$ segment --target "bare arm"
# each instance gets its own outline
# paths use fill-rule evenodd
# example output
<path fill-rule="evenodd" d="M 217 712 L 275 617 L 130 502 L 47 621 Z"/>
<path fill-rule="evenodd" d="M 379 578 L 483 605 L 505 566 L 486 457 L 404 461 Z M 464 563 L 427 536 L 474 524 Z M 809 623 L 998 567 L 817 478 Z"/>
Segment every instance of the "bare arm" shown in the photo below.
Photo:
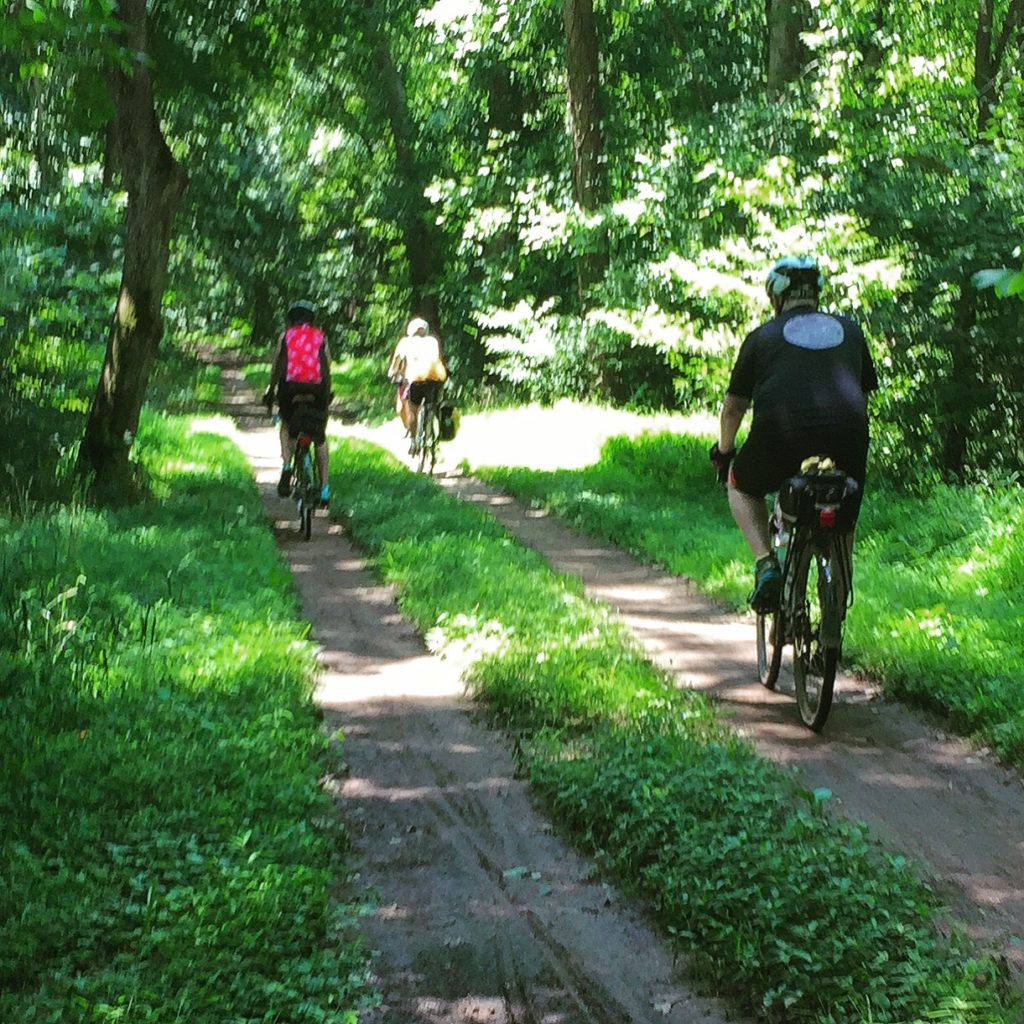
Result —
<path fill-rule="evenodd" d="M 325 340 L 321 348 L 320 353 L 321 378 L 326 387 L 328 394 L 331 394 L 332 389 L 331 374 L 331 356 L 328 342 Z"/>
<path fill-rule="evenodd" d="M 727 392 L 724 400 L 720 420 L 719 450 L 725 454 L 734 451 L 736 436 L 741 423 L 750 405 L 750 400 Z"/>
<path fill-rule="evenodd" d="M 404 360 L 400 354 L 402 345 L 400 342 L 395 349 L 390 360 L 387 372 L 387 377 L 390 378 L 397 376 L 404 371 Z"/>
<path fill-rule="evenodd" d="M 270 377 L 270 381 L 268 387 L 268 391 L 273 392 L 281 375 L 281 371 L 282 357 L 284 349 L 284 334 L 282 334 L 279 339 L 271 360 Z"/>

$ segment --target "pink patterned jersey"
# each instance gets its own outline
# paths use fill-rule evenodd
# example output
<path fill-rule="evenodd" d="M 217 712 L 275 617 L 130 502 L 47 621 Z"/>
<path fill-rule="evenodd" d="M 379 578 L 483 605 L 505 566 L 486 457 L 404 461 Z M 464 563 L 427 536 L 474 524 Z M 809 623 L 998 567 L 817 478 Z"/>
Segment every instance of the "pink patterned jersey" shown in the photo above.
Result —
<path fill-rule="evenodd" d="M 324 333 L 318 328 L 309 324 L 302 324 L 288 328 L 284 335 L 287 352 L 287 361 L 286 380 L 290 382 L 305 383 L 321 383 L 321 370 L 320 355 L 324 342 Z"/>

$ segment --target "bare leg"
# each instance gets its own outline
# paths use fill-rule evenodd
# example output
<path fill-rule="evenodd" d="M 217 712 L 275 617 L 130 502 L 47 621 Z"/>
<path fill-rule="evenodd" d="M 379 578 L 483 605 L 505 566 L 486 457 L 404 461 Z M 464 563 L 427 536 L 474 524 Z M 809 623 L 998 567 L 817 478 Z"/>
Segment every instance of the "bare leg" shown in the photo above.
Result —
<path fill-rule="evenodd" d="M 329 463 L 329 457 L 328 446 L 326 438 L 324 442 L 316 445 L 316 462 L 320 478 L 321 485 L 325 487 L 328 483 Z"/>
<path fill-rule="evenodd" d="M 292 462 L 294 448 L 294 444 L 290 436 L 286 425 L 282 419 L 280 426 L 280 442 L 282 462 L 282 466 L 291 466 Z"/>
<path fill-rule="evenodd" d="M 399 387 L 396 393 L 395 411 L 400 418 L 408 433 L 411 434 L 413 429 L 415 413 L 411 407 L 407 399 L 403 398 L 403 388 Z"/>
<path fill-rule="evenodd" d="M 416 414 L 416 410 L 408 400 L 403 400 L 400 412 L 402 421 L 411 436 L 415 428 Z"/>
<path fill-rule="evenodd" d="M 729 503 L 732 514 L 755 558 L 760 560 L 770 552 L 770 546 L 766 507 L 763 499 L 754 497 L 736 489 L 730 481 L 728 488 Z"/>

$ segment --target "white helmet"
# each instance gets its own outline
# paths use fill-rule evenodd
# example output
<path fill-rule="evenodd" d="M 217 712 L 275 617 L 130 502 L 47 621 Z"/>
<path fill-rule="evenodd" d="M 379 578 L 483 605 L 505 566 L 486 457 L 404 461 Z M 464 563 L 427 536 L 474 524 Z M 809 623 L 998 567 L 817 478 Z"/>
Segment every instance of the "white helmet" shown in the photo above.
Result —
<path fill-rule="evenodd" d="M 824 285 L 824 278 L 815 259 L 809 256 L 786 256 L 776 261 L 770 271 L 766 280 L 766 291 L 769 298 L 782 297 L 793 285 L 813 285 L 819 292 Z"/>
<path fill-rule="evenodd" d="M 413 317 L 409 322 L 406 329 L 406 334 L 410 336 L 413 335 L 426 335 L 429 331 L 429 325 L 424 319 L 417 317 Z"/>

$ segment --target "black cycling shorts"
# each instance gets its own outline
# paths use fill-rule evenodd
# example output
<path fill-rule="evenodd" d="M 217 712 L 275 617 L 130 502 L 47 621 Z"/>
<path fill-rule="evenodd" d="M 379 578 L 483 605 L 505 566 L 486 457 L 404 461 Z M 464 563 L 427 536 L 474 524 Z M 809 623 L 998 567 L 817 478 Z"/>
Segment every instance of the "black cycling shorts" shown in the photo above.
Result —
<path fill-rule="evenodd" d="M 797 474 L 803 461 L 812 456 L 825 455 L 831 458 L 837 467 L 859 483 L 858 491 L 843 505 L 847 510 L 845 527 L 851 530 L 858 516 L 864 489 L 868 448 L 867 432 L 832 430 L 825 428 L 783 433 L 754 428 L 747 440 L 738 451 L 731 468 L 731 480 L 736 489 L 757 499 L 777 491 L 784 480 Z"/>
<path fill-rule="evenodd" d="M 296 437 L 301 433 L 307 433 L 317 445 L 324 443 L 326 438 L 328 391 L 326 384 L 311 384 L 282 381 L 278 385 L 278 400 L 281 417 L 287 427 L 290 437 Z"/>
<path fill-rule="evenodd" d="M 443 382 L 431 380 L 409 382 L 406 397 L 410 404 L 417 406 L 426 401 L 437 401 L 440 395 L 443 386 Z"/>

